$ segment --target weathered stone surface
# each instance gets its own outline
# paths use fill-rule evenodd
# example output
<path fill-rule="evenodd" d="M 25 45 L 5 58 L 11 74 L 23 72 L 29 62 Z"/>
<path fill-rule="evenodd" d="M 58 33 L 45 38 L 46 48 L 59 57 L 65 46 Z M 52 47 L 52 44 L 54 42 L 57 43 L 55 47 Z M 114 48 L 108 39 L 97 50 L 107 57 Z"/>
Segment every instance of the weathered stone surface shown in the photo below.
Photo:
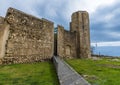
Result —
<path fill-rule="evenodd" d="M 8 37 L 9 33 L 9 25 L 4 22 L 4 18 L 2 17 L 0 17 L 0 58 L 3 58 L 5 54 L 5 49 L 6 41 Z"/>
<path fill-rule="evenodd" d="M 0 66 L 2 63 L 2 58 L 0 58 Z"/>
<path fill-rule="evenodd" d="M 13 64 L 20 63 L 28 63 L 39 62 L 49 60 L 51 59 L 48 57 L 43 57 L 39 55 L 28 55 L 30 56 L 24 55 L 18 55 L 20 56 L 7 57 L 3 57 L 5 58 L 1 59 L 2 64 L 11 64 L 15 63 Z"/>
<path fill-rule="evenodd" d="M 79 57 L 84 58 L 89 58 L 91 54 L 90 53 L 90 41 L 89 26 L 89 16 L 87 12 L 83 11 L 79 11 L 72 14 L 72 19 L 70 25 L 70 31 L 68 31 L 64 30 L 64 27 L 60 26 L 58 26 L 58 35 L 57 44 L 58 56 L 68 58 L 66 57 L 70 58 L 74 58 L 78 57 L 79 59 Z"/>
<path fill-rule="evenodd" d="M 1 30 L 0 33 L 0 37 L 4 39 L 3 35 L 4 36 L 7 36 L 6 40 L 4 40 L 0 39 L 2 43 L 3 41 L 5 44 L 4 46 L 5 48 L 4 56 L 5 62 L 8 60 L 12 61 L 14 64 L 14 61 L 19 63 L 20 62 L 28 62 L 30 57 L 31 61 L 36 60 L 34 61 L 39 61 L 45 59 L 51 59 L 52 55 L 53 57 L 54 43 L 54 26 L 53 22 L 49 21 L 45 19 L 39 19 L 30 15 L 24 13 L 18 10 L 11 8 L 9 8 L 7 12 L 6 16 L 4 20 L 5 20 L 4 22 L 8 24 L 5 26 L 9 25 L 9 30 L 8 28 L 9 34 L 10 35 L 5 34 L 6 28 L 0 26 Z M 0 22 L 3 22 L 2 19 L 0 19 Z M 3 44 L 0 43 L 0 46 L 3 46 Z M 27 60 L 28 58 L 28 61 Z"/>
<path fill-rule="evenodd" d="M 58 44 L 57 42 L 58 46 L 57 44 L 58 49 L 57 47 L 58 51 L 58 55 L 61 57 L 69 58 L 73 58 L 77 57 L 76 54 L 76 33 L 75 32 L 71 32 L 64 30 L 64 27 L 60 26 L 58 26 L 58 36 L 57 40 Z"/>
<path fill-rule="evenodd" d="M 0 25 L 3 24 L 4 24 L 4 17 L 1 17 L 0 15 Z"/>
<path fill-rule="evenodd" d="M 70 28 L 71 32 L 76 32 L 77 34 L 77 53 L 78 57 L 85 58 L 85 57 L 90 58 L 91 57 L 90 48 L 90 39 L 89 24 L 89 16 L 88 12 L 84 11 L 79 11 L 72 14 L 72 19 L 70 24 Z"/>
<path fill-rule="evenodd" d="M 43 19 L 38 19 L 34 17 L 30 16 L 20 12 L 20 11 L 12 9 L 9 9 L 7 14 L 6 19 L 10 25 L 10 33 L 8 43 L 7 45 L 6 56 L 11 57 L 9 56 L 26 55 L 40 55 L 42 57 L 46 57 L 46 56 L 50 58 L 52 57 L 53 53 L 53 44 L 54 39 L 53 41 L 54 37 L 53 33 L 54 35 L 53 31 L 54 33 L 53 23 L 47 20 Z M 13 22 L 15 23 L 12 23 Z"/>
<path fill-rule="evenodd" d="M 1 17 L 0 18 L 0 58 L 2 58 L 3 63 L 10 63 L 8 62 L 16 63 L 16 62 L 20 63 L 24 62 L 38 61 L 49 59 L 51 59 L 54 54 L 60 56 L 60 57 L 69 58 L 90 57 L 90 47 L 89 20 L 89 16 L 87 12 L 83 11 L 79 11 L 72 14 L 72 19 L 70 25 L 70 31 L 67 31 L 63 29 L 65 28 L 59 25 L 58 26 L 57 38 L 56 38 L 54 42 L 54 23 L 48 20 L 42 18 L 42 19 L 37 18 L 31 15 L 26 14 L 20 11 L 13 8 L 9 8 L 8 10 L 5 18 Z"/>
<path fill-rule="evenodd" d="M 63 27 L 59 25 L 58 26 L 57 39 L 57 55 L 61 57 L 64 57 L 64 51 L 65 53 L 64 48 L 64 27 Z"/>

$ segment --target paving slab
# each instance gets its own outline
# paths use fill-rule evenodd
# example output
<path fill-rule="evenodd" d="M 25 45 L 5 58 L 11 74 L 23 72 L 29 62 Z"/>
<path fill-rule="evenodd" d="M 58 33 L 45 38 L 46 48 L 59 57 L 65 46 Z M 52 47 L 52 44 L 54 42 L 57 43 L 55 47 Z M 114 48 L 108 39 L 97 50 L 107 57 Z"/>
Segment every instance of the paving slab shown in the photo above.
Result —
<path fill-rule="evenodd" d="M 57 72 L 58 77 L 59 79 L 60 85 L 92 85 L 89 83 L 80 75 L 70 66 L 63 60 L 58 57 L 59 56 L 54 56 L 53 59 L 53 61 L 55 65 Z"/>

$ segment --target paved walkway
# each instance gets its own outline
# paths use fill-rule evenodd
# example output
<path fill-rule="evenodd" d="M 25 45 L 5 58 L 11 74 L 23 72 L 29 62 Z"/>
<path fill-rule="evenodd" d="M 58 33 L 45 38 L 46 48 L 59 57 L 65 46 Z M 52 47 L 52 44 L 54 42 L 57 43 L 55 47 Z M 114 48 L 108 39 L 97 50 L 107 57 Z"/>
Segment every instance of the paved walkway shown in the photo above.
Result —
<path fill-rule="evenodd" d="M 58 57 L 53 56 L 55 57 L 53 57 L 54 62 L 57 72 L 60 84 L 61 85 L 90 85 L 86 80 L 82 78 L 79 74 L 66 63 L 64 63 L 66 62 L 62 60 Z"/>

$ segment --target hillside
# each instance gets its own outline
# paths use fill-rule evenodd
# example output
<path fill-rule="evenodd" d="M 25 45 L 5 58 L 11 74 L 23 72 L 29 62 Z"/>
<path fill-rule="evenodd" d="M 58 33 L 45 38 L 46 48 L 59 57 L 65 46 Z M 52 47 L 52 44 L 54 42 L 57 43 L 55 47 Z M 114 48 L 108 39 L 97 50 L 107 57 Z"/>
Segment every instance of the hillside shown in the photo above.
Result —
<path fill-rule="evenodd" d="M 57 76 L 55 70 L 55 69 L 52 62 L 39 62 L 41 63 L 27 64 L 19 64 L 0 66 L 0 85 L 59 85 L 58 83 Z"/>
<path fill-rule="evenodd" d="M 87 80 L 93 85 L 120 85 L 120 80 L 119 82 L 120 78 L 120 59 L 109 59 L 103 58 L 101 59 L 95 59 L 97 60 L 89 59 L 78 59 L 66 60 L 73 68 Z"/>

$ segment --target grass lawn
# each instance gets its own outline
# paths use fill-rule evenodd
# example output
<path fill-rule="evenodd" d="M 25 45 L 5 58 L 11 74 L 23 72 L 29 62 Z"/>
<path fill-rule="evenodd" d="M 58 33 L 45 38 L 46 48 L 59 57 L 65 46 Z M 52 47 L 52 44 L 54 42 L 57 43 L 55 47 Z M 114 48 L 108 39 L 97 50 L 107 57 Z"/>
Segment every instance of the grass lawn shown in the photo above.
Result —
<path fill-rule="evenodd" d="M 52 62 L 39 62 L 41 63 L 27 64 L 16 64 L 10 65 L 0 66 L 0 85 L 59 85 L 57 77 L 55 70 L 55 69 Z"/>
<path fill-rule="evenodd" d="M 106 59 L 104 58 L 100 60 L 84 59 L 75 59 L 69 60 L 71 59 L 66 60 L 71 66 L 89 82 L 93 85 L 120 85 L 120 59 L 116 61 L 113 61 L 113 59 Z"/>

